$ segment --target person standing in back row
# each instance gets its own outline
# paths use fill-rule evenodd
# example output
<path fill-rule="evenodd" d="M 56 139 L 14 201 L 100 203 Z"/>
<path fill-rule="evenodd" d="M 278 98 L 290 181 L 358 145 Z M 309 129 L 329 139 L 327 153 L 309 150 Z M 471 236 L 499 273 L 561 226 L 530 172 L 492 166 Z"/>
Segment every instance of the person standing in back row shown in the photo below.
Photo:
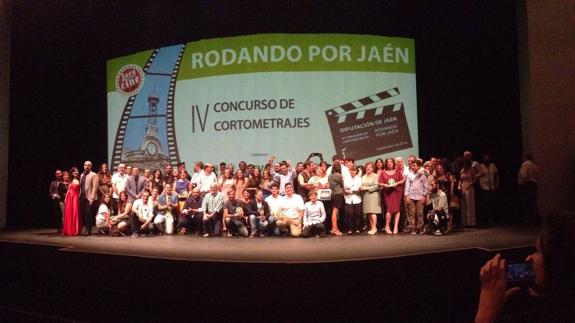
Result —
<path fill-rule="evenodd" d="M 84 171 L 80 177 L 80 204 L 84 229 L 82 235 L 89 236 L 92 234 L 92 228 L 95 223 L 95 217 L 99 206 L 98 203 L 98 196 L 99 186 L 98 177 L 96 173 L 92 171 L 92 163 L 89 161 L 85 161 L 84 166 Z"/>

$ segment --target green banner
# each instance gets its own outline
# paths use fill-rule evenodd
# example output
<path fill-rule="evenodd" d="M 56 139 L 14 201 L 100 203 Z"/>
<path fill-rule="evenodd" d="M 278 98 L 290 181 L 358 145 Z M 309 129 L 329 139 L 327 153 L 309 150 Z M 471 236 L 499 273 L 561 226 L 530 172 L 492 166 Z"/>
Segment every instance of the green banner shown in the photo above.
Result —
<path fill-rule="evenodd" d="M 255 35 L 204 40 L 188 43 L 183 58 L 179 80 L 230 74 L 279 71 L 370 71 L 415 73 L 414 39 L 365 35 L 325 34 L 262 34 Z"/>

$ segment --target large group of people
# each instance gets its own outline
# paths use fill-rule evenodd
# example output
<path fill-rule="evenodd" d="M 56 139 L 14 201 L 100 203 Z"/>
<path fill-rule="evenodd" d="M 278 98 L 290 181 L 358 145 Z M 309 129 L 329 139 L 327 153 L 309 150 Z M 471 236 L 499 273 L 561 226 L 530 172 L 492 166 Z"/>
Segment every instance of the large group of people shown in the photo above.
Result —
<path fill-rule="evenodd" d="M 358 166 L 352 158 L 341 159 L 336 154 L 329 163 L 319 154 L 311 154 L 306 161 L 293 164 L 288 160 L 279 161 L 272 155 L 266 165 L 258 166 L 240 161 L 236 169 L 232 163 L 219 163 L 217 171 L 211 163 L 195 162 L 192 173 L 187 170 L 184 162 L 174 167 L 168 164 L 164 169 L 141 169 L 135 165 L 120 163 L 113 175 L 105 163 L 100 165 L 98 172 L 94 172 L 90 160 L 84 163 L 82 172 L 73 166 L 69 172 L 57 170 L 50 191 L 59 232 L 67 236 L 101 234 L 140 236 L 144 234 L 190 234 L 206 236 L 248 236 L 253 237 L 283 235 L 310 237 L 331 234 L 335 236 L 362 234 L 374 235 L 380 231 L 392 235 L 401 233 L 442 235 L 453 229 L 492 223 L 493 196 L 499 185 L 498 171 L 487 154 L 480 163 L 473 160 L 471 152 L 467 151 L 453 161 L 433 157 L 426 161 L 414 156 L 377 159 Z M 475 194 L 481 195 L 481 219 L 476 216 Z M 533 163 L 526 174 L 533 181 L 536 169 Z"/>

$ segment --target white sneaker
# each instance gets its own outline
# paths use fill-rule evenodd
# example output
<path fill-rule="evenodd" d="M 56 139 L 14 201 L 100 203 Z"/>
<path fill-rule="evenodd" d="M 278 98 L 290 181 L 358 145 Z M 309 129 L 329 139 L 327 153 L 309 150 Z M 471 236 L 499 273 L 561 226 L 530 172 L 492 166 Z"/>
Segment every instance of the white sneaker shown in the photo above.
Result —
<path fill-rule="evenodd" d="M 139 234 L 134 232 L 135 233 L 132 233 L 131 237 L 134 238 L 138 238 L 139 236 Z"/>
<path fill-rule="evenodd" d="M 442 234 L 442 233 L 439 229 L 434 231 L 434 235 L 439 236 L 443 235 Z"/>

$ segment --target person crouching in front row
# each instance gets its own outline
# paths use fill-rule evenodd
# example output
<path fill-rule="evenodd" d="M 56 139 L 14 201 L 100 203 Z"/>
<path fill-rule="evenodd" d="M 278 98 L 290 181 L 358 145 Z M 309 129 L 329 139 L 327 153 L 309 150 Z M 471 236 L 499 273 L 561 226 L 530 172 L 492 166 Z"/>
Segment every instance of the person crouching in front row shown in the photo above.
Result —
<path fill-rule="evenodd" d="M 158 201 L 158 213 L 154 220 L 154 224 L 157 230 L 161 233 L 172 234 L 174 233 L 175 221 L 179 213 L 179 199 L 178 194 L 173 191 L 171 184 L 166 184 L 164 189 L 164 193 L 159 196 Z"/>
<path fill-rule="evenodd" d="M 303 223 L 303 230 L 302 235 L 305 239 L 314 235 L 319 238 L 321 234 L 323 234 L 325 228 L 324 223 L 326 216 L 326 214 L 323 203 L 317 199 L 317 194 L 315 191 L 311 191 L 308 195 L 310 200 L 304 204 Z"/>
<path fill-rule="evenodd" d="M 282 202 L 276 222 L 277 227 L 282 234 L 289 230 L 292 237 L 299 237 L 301 234 L 303 213 L 304 211 L 304 203 L 302 198 L 299 194 L 294 194 L 293 184 L 289 183 L 285 183 L 285 196 Z"/>
<path fill-rule="evenodd" d="M 250 223 L 252 232 L 251 231 L 250 237 L 263 236 L 268 235 L 271 231 L 274 225 L 274 218 L 270 214 L 270 207 L 268 203 L 264 200 L 263 196 L 263 192 L 261 190 L 257 190 L 255 194 L 255 198 L 250 201 L 247 208 Z"/>
<path fill-rule="evenodd" d="M 448 209 L 447 195 L 440 188 L 438 184 L 434 179 L 429 182 L 429 198 L 431 201 L 432 210 L 428 212 L 429 231 L 435 235 L 441 235 L 447 231 L 448 215 L 447 213 Z"/>
<path fill-rule="evenodd" d="M 245 219 L 242 206 L 243 205 L 242 201 L 235 198 L 236 193 L 235 190 L 229 190 L 227 193 L 228 199 L 223 206 L 223 218 L 225 222 L 226 228 L 228 229 L 227 236 L 230 237 L 235 234 L 240 236 L 247 237 L 248 235 L 248 230 L 245 223 Z"/>
<path fill-rule="evenodd" d="M 209 237 L 210 235 L 217 236 L 221 236 L 222 228 L 222 210 L 224 201 L 223 194 L 218 191 L 218 187 L 217 183 L 212 183 L 210 186 L 210 192 L 203 197 L 202 208 L 204 212 L 203 219 L 203 225 L 205 232 L 203 237 Z"/>
<path fill-rule="evenodd" d="M 202 222 L 203 216 L 202 203 L 202 199 L 200 191 L 198 186 L 191 191 L 191 195 L 187 198 L 183 208 L 180 215 L 178 222 L 178 230 L 179 234 L 185 234 L 189 231 L 195 233 L 193 234 L 200 235 L 202 232 Z"/>
<path fill-rule="evenodd" d="M 132 234 L 132 238 L 138 238 L 141 233 L 149 233 L 153 232 L 154 228 L 153 219 L 154 219 L 153 204 L 151 201 L 149 192 L 145 189 L 140 196 L 142 197 L 134 201 L 132 208 L 132 212 L 130 216 L 130 222 Z"/>

